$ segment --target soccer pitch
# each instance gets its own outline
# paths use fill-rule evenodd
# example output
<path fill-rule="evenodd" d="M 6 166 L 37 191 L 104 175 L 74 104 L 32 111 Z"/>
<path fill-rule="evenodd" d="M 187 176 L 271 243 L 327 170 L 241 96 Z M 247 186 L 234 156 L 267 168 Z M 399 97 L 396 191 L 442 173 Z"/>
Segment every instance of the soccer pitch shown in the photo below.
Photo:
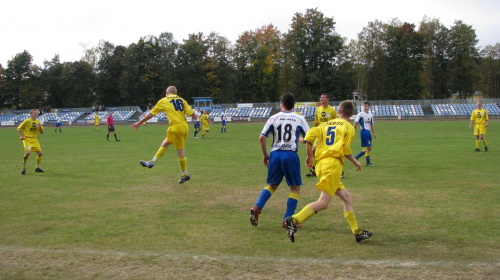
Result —
<path fill-rule="evenodd" d="M 41 166 L 45 173 L 35 173 L 35 153 L 30 156 L 25 177 L 21 175 L 23 148 L 15 128 L 1 128 L 0 187 L 0 279 L 334 279 L 496 279 L 500 273 L 500 248 L 498 240 L 500 213 L 499 167 L 500 163 L 500 120 L 491 120 L 486 137 L 490 151 L 475 152 L 474 139 L 467 120 L 459 121 L 376 121 L 377 137 L 374 141 L 372 155 L 373 168 L 366 168 L 362 157 L 363 170 L 358 173 L 348 160 L 344 168 L 346 176 L 343 182 L 354 197 L 354 208 L 360 227 L 374 232 L 372 238 L 361 244 L 356 243 L 343 216 L 341 199 L 333 198 L 330 208 L 307 220 L 297 231 L 294 244 L 289 241 L 281 224 L 289 192 L 285 180 L 270 199 L 260 215 L 258 228 L 249 223 L 249 213 L 265 183 L 266 175 L 258 140 L 263 123 L 228 124 L 227 133 L 220 133 L 220 124 L 211 125 L 210 139 L 192 139 L 192 126 L 186 145 L 187 164 L 191 180 L 181 185 L 177 183 L 180 173 L 175 150 L 171 146 L 151 170 L 141 167 L 138 160 L 151 160 L 165 136 L 166 126 L 154 125 L 144 126 L 134 133 L 128 126 L 117 126 L 118 141 L 106 142 L 106 126 L 101 126 L 100 132 L 92 132 L 92 127 L 62 127 L 63 133 L 54 133 L 54 127 L 45 127 L 45 134 L 38 136 L 44 154 Z M 317 179 L 304 177 L 297 212 L 320 195 L 315 186 Z M 300 145 L 302 175 L 308 173 L 305 164 L 305 145 Z M 355 155 L 361 150 L 358 130 L 351 148 Z"/>

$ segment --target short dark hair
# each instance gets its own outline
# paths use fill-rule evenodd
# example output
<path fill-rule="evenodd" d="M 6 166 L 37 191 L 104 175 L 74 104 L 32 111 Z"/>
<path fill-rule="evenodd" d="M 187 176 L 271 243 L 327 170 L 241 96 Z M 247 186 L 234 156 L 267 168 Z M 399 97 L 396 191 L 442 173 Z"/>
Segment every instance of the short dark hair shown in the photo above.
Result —
<path fill-rule="evenodd" d="M 285 109 L 290 110 L 291 110 L 294 108 L 295 102 L 295 98 L 293 94 L 291 93 L 286 93 L 282 95 L 280 99 L 280 102 L 284 104 Z"/>
<path fill-rule="evenodd" d="M 343 117 L 350 117 L 353 115 L 355 108 L 355 107 L 352 101 L 348 100 L 344 100 L 346 101 L 342 101 L 339 105 L 339 111 L 341 111 Z"/>
<path fill-rule="evenodd" d="M 367 104 L 369 107 L 371 105 L 370 102 L 366 101 L 362 104 Z"/>
<path fill-rule="evenodd" d="M 328 98 L 326 99 L 330 99 L 330 95 L 327 93 L 323 93 L 320 95 L 324 95 Z"/>

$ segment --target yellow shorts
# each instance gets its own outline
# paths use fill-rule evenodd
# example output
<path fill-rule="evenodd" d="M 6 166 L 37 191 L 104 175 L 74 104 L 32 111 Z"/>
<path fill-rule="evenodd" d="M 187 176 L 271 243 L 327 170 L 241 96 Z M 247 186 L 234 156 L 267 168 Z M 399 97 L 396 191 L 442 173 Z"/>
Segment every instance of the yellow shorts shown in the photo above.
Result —
<path fill-rule="evenodd" d="M 41 147 L 37 138 L 26 138 L 23 140 L 23 144 L 25 151 L 30 151 L 35 152 L 42 151 L 41 148 Z"/>
<path fill-rule="evenodd" d="M 474 129 L 473 135 L 482 135 L 486 134 L 486 128 L 484 124 L 475 124 Z"/>
<path fill-rule="evenodd" d="M 328 194 L 333 197 L 338 189 L 344 189 L 344 186 L 340 180 L 343 168 L 343 165 L 340 159 L 334 158 L 324 158 L 318 162 L 315 168 L 315 171 L 319 181 L 316 185 L 317 189 L 324 191 Z"/>
<path fill-rule="evenodd" d="M 173 145 L 177 149 L 184 149 L 185 147 L 185 142 L 189 128 L 190 127 L 186 124 L 179 124 L 171 126 L 167 129 L 167 142 Z"/>
<path fill-rule="evenodd" d="M 209 124 L 202 124 L 202 127 L 204 131 L 209 131 Z"/>

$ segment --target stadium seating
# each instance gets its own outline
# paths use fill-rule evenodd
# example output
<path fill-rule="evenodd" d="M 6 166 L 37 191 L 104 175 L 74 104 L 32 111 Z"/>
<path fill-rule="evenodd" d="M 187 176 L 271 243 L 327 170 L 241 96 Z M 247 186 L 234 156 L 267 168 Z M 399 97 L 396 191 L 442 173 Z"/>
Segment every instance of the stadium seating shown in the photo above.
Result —
<path fill-rule="evenodd" d="M 424 116 L 423 110 L 421 105 L 370 105 L 370 112 L 376 117 L 395 117 L 399 116 L 404 117 L 417 117 Z M 357 106 L 358 113 L 363 110 L 363 106 Z"/>
<path fill-rule="evenodd" d="M 462 116 L 469 117 L 473 110 L 477 109 L 477 105 L 474 103 L 472 104 L 432 104 L 431 107 L 435 116 Z M 496 104 L 491 103 L 487 104 L 483 104 L 483 108 L 487 110 L 489 115 L 500 115 L 500 108 Z"/>
<path fill-rule="evenodd" d="M 115 121 L 125 121 L 127 120 L 135 114 L 135 111 L 113 111 L 113 117 Z M 106 112 L 98 112 L 97 114 L 99 115 L 99 119 L 106 119 L 110 113 L 105 111 Z M 96 114 L 95 112 L 90 114 L 83 119 L 87 120 L 94 120 L 94 115 Z"/>
<path fill-rule="evenodd" d="M 226 115 L 230 117 L 241 117 L 262 118 L 266 118 L 270 116 L 272 109 L 272 107 L 244 107 L 242 108 L 230 108 L 226 109 Z M 213 119 L 215 117 L 220 117 L 222 114 L 223 109 L 221 108 L 215 108 L 210 112 L 209 117 Z"/>

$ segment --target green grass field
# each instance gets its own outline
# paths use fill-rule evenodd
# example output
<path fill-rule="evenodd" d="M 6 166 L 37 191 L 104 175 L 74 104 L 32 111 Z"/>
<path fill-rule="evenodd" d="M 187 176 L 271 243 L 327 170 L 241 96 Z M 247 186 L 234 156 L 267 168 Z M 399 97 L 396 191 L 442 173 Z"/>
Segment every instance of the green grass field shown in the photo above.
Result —
<path fill-rule="evenodd" d="M 263 164 L 258 139 L 263 123 L 238 124 L 228 123 L 228 133 L 220 134 L 220 124 L 213 125 L 209 140 L 188 138 L 186 150 L 191 180 L 181 185 L 177 183 L 180 173 L 175 150 L 170 148 L 151 170 L 141 167 L 138 160 L 150 160 L 165 136 L 166 126 L 145 126 L 134 132 L 126 126 L 117 126 L 117 133 L 122 142 L 106 142 L 106 126 L 101 126 L 101 132 L 92 132 L 92 127 L 63 127 L 63 133 L 54 133 L 53 127 L 46 127 L 46 132 L 38 137 L 44 152 L 43 174 L 34 172 L 35 155 L 30 156 L 26 176 L 21 175 L 23 148 L 15 128 L 0 128 L 0 279 L 333 279 L 497 279 L 500 274 L 500 248 L 498 240 L 500 215 L 500 121 L 490 121 L 487 137 L 490 151 L 474 152 L 474 138 L 465 121 L 377 122 L 372 158 L 375 168 L 365 168 L 358 173 L 350 162 L 346 162 L 344 183 L 353 195 L 355 211 L 361 227 L 375 232 L 371 239 L 361 244 L 356 243 L 344 218 L 340 199 L 333 198 L 330 208 L 307 220 L 297 232 L 295 244 L 289 241 L 280 224 L 289 192 L 285 181 L 267 204 L 259 219 L 259 227 L 250 226 L 249 211 L 265 184 L 266 170 Z M 298 210 L 317 199 L 316 179 L 304 176 Z M 305 146 L 301 146 L 302 175 L 308 172 L 305 166 Z M 355 154 L 360 151 L 358 134 L 351 148 Z"/>

